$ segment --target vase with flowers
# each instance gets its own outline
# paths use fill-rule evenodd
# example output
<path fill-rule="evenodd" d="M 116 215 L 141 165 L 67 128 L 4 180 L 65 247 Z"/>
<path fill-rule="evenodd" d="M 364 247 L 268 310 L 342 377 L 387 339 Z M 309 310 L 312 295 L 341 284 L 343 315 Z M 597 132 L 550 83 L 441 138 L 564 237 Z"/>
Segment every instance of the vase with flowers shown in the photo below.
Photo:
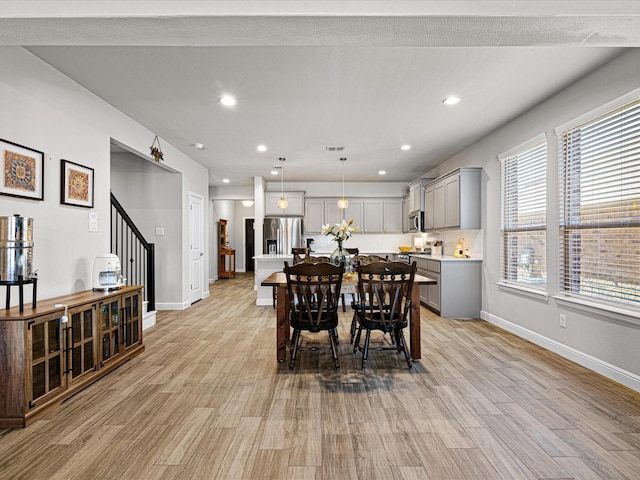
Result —
<path fill-rule="evenodd" d="M 350 255 L 344 248 L 344 242 L 350 238 L 354 232 L 358 231 L 359 227 L 353 225 L 354 220 L 352 219 L 348 223 L 345 219 L 341 223 L 332 225 L 328 224 L 322 226 L 322 234 L 324 235 L 331 236 L 333 240 L 337 242 L 338 246 L 330 255 L 330 262 L 335 265 L 339 265 L 343 261 L 345 266 L 345 271 L 349 271 L 350 263 Z"/>

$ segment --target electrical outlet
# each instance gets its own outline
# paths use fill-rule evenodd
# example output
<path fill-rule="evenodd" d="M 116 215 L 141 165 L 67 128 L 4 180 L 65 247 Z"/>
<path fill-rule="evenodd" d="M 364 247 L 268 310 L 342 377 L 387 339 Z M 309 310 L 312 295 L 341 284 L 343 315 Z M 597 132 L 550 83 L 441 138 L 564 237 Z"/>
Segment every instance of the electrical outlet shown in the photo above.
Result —
<path fill-rule="evenodd" d="M 567 327 L 566 320 L 566 315 L 564 314 L 560 314 L 559 319 L 559 324 L 561 328 L 565 328 Z"/>

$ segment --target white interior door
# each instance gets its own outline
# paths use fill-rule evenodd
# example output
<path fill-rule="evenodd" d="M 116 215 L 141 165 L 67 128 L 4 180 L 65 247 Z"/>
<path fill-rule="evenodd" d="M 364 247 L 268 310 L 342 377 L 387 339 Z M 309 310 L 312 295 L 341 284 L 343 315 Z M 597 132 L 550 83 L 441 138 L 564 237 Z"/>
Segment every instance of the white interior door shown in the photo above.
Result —
<path fill-rule="evenodd" d="M 189 205 L 190 213 L 190 298 L 191 304 L 203 298 L 203 285 L 204 248 L 203 223 L 203 197 L 191 192 Z"/>

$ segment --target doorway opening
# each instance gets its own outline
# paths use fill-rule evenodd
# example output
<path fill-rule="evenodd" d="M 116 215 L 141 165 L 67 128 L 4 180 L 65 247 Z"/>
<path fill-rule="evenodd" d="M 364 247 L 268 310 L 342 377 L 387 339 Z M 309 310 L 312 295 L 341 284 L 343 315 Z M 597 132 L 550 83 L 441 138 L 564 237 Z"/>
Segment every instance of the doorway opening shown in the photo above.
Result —
<path fill-rule="evenodd" d="M 254 272 L 255 270 L 254 264 L 255 246 L 255 241 L 254 218 L 245 218 L 245 242 L 245 272 Z"/>

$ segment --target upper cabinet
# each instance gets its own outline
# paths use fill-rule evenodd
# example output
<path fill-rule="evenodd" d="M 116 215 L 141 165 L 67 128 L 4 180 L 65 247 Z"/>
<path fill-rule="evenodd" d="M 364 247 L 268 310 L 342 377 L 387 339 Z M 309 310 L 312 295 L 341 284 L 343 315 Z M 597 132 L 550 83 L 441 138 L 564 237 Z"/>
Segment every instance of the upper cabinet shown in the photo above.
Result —
<path fill-rule="evenodd" d="M 402 202 L 402 233 L 409 233 L 409 213 L 411 212 L 410 207 L 410 195 L 408 194 L 403 197 Z"/>
<path fill-rule="evenodd" d="M 425 216 L 425 230 L 450 229 L 481 229 L 480 191 L 481 168 L 461 168 L 440 177 L 426 186 L 424 192 Z"/>
<path fill-rule="evenodd" d="M 364 216 L 362 228 L 364 233 L 382 233 L 384 228 L 383 223 L 383 201 L 379 199 L 368 199 L 364 201 Z"/>
<path fill-rule="evenodd" d="M 383 201 L 383 219 L 384 233 L 402 233 L 403 229 L 402 219 L 404 218 L 402 214 L 403 200 L 399 198 L 397 199 L 388 199 Z"/>
<path fill-rule="evenodd" d="M 288 207 L 285 209 L 281 209 L 277 207 L 278 200 L 282 197 L 281 192 L 271 191 L 267 191 L 265 194 L 265 216 L 304 216 L 304 192 L 284 192 L 284 196 L 288 203 Z"/>
<path fill-rule="evenodd" d="M 425 187 L 424 192 L 424 227 L 425 231 L 432 230 L 434 227 L 434 184 L 430 184 Z"/>
<path fill-rule="evenodd" d="M 322 234 L 322 225 L 327 224 L 334 224 L 341 223 L 343 219 L 348 222 L 353 218 L 353 225 L 360 227 L 359 232 L 362 231 L 363 219 L 363 200 L 349 200 L 349 207 L 343 210 L 338 208 L 336 199 L 307 198 L 304 203 L 305 205 L 305 210 L 303 226 L 305 234 Z"/>
<path fill-rule="evenodd" d="M 416 211 L 423 210 L 423 201 L 422 196 L 423 188 L 425 181 L 422 179 L 418 179 L 409 184 L 409 213 Z"/>
<path fill-rule="evenodd" d="M 303 224 L 304 232 L 306 234 L 321 234 L 322 226 L 324 223 L 324 208 L 325 202 L 320 199 L 313 199 L 305 199 L 305 212 Z"/>
<path fill-rule="evenodd" d="M 336 199 L 309 198 L 305 199 L 304 234 L 321 234 L 322 224 L 334 224 L 341 223 L 343 219 L 348 222 L 353 220 L 353 225 L 359 228 L 357 233 L 401 233 L 403 228 L 402 221 L 402 210 L 403 202 L 402 198 L 366 199 L 359 198 L 349 199 L 349 207 L 343 210 L 338 208 Z"/>
<path fill-rule="evenodd" d="M 363 227 L 364 233 L 402 233 L 402 198 L 394 198 L 392 199 L 368 199 L 364 201 L 364 212 Z"/>

